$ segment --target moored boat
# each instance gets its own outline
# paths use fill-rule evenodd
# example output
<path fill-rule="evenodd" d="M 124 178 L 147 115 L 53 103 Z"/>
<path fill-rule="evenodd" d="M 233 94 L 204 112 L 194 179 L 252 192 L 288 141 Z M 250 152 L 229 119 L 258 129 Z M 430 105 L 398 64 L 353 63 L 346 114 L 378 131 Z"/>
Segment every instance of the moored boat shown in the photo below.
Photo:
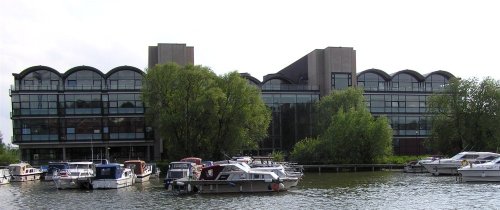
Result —
<path fill-rule="evenodd" d="M 458 172 L 460 176 L 460 181 L 467 182 L 500 182 L 500 157 L 489 162 L 478 164 L 471 163 L 463 160 L 463 167 L 458 169 Z"/>
<path fill-rule="evenodd" d="M 149 181 L 150 177 L 152 174 L 152 165 L 148 164 L 145 163 L 147 162 L 140 160 L 129 160 L 124 162 L 125 167 L 133 169 L 136 176 L 136 177 L 135 181 L 140 183 L 143 182 Z"/>
<path fill-rule="evenodd" d="M 442 156 L 431 156 L 419 160 L 411 161 L 405 164 L 403 170 L 403 172 L 408 173 L 426 173 L 428 172 L 422 164 L 427 163 L 443 158 Z"/>
<path fill-rule="evenodd" d="M 92 180 L 95 176 L 95 163 L 86 161 L 88 162 L 69 162 L 67 168 L 59 170 L 51 177 L 58 189 L 74 189 L 79 188 L 90 189 L 92 186 Z"/>
<path fill-rule="evenodd" d="M 0 185 L 6 184 L 10 183 L 11 177 L 10 172 L 8 168 L 1 168 L 0 171 Z"/>
<path fill-rule="evenodd" d="M 164 180 L 164 187 L 168 190 L 172 190 L 172 182 L 178 179 L 189 177 L 196 179 L 198 178 L 199 174 L 200 173 L 195 172 L 198 168 L 196 164 L 192 162 L 182 162 L 179 161 L 175 162 L 171 162 L 168 169 L 167 174 Z"/>
<path fill-rule="evenodd" d="M 95 178 L 92 182 L 93 189 L 116 189 L 130 186 L 135 183 L 135 175 L 133 171 L 129 168 L 125 168 L 122 164 L 114 163 L 109 164 L 100 164 L 96 165 L 96 174 Z"/>
<path fill-rule="evenodd" d="M 457 169 L 461 167 L 463 161 L 465 161 L 476 164 L 480 163 L 484 163 L 492 160 L 500 156 L 500 154 L 489 152 L 478 152 L 469 151 L 465 152 L 461 152 L 454 156 L 450 158 L 434 160 L 434 161 L 426 163 L 421 163 L 427 171 L 434 175 L 457 175 L 458 173 Z"/>
<path fill-rule="evenodd" d="M 51 181 L 53 180 L 53 177 L 57 175 L 57 174 L 60 170 L 64 170 L 69 168 L 69 166 L 68 162 L 49 162 L 48 166 L 47 167 L 47 171 L 44 177 L 44 180 Z"/>
<path fill-rule="evenodd" d="M 249 170 L 251 169 L 245 167 L 239 163 L 230 163 L 228 164 L 221 164 L 203 168 L 199 179 L 184 178 L 173 181 L 172 188 L 174 192 L 182 194 L 187 193 L 226 193 L 249 192 L 264 192 L 283 191 L 287 190 L 279 178 L 274 172 Z"/>
<path fill-rule="evenodd" d="M 31 164 L 25 163 L 18 163 L 16 164 L 11 164 L 8 166 L 12 177 L 11 181 L 20 182 L 38 180 L 40 179 L 42 173 L 43 173 L 39 168 L 35 168 L 30 165 Z"/>

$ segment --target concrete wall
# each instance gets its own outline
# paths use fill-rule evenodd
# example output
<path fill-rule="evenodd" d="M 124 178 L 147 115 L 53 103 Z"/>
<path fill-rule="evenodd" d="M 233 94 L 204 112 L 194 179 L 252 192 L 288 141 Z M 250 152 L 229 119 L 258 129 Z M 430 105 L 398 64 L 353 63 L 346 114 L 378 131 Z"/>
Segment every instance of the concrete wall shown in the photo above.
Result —
<path fill-rule="evenodd" d="M 316 85 L 320 87 L 321 96 L 329 95 L 331 91 L 331 72 L 342 73 L 351 73 L 352 77 L 352 85 L 355 86 L 356 82 L 356 56 L 355 52 L 353 48 L 347 47 L 329 47 L 323 50 L 319 49 L 315 50 L 308 54 L 308 73 L 309 85 Z"/>
<path fill-rule="evenodd" d="M 180 65 L 194 64 L 194 47 L 188 46 L 185 44 L 179 44 L 159 43 L 158 46 L 150 46 L 149 49 L 148 68 L 152 68 L 157 64 L 162 64 L 170 62 L 176 63 Z"/>

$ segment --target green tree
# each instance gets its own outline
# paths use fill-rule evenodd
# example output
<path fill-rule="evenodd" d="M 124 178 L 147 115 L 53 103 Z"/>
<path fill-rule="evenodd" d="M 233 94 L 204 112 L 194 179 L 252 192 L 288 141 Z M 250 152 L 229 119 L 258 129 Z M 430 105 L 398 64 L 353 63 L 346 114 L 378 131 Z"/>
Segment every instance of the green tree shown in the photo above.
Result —
<path fill-rule="evenodd" d="M 497 151 L 500 146 L 500 131 L 498 128 L 500 121 L 500 82 L 488 77 L 482 81 L 474 78 L 464 80 L 456 79 L 452 79 L 444 92 L 432 95 L 429 101 L 429 107 L 434 116 L 432 120 L 431 140 L 425 142 L 433 148 L 442 153 L 450 155 L 454 154 L 462 150 Z"/>
<path fill-rule="evenodd" d="M 232 154 L 239 150 L 256 148 L 258 142 L 266 136 L 270 117 L 269 111 L 260 97 L 260 93 L 257 88 L 252 86 L 235 71 L 219 77 L 207 67 L 189 65 L 185 66 L 170 63 L 163 65 L 158 65 L 148 70 L 145 76 L 142 96 L 147 108 L 146 118 L 154 125 L 156 131 L 163 140 L 166 151 L 170 159 L 176 159 L 187 156 L 198 156 L 204 158 L 222 159 L 224 153 Z"/>
<path fill-rule="evenodd" d="M 19 156 L 19 151 L 17 148 L 13 148 L 3 143 L 3 136 L 1 132 L 0 133 L 0 165 L 8 165 L 12 163 L 15 163 L 20 161 Z"/>
<path fill-rule="evenodd" d="M 300 141 L 295 145 L 291 155 L 293 159 L 301 162 L 314 160 L 317 162 L 320 160 L 325 163 L 373 163 L 380 162 L 388 156 L 392 155 L 392 130 L 386 117 L 381 116 L 374 118 L 368 110 L 364 102 L 363 91 L 360 89 L 349 88 L 341 91 L 335 91 L 331 94 L 321 99 L 316 105 L 319 115 L 317 123 L 318 130 L 322 131 L 316 139 L 309 139 Z"/>
<path fill-rule="evenodd" d="M 338 112 L 340 109 L 347 110 L 351 108 L 355 108 L 356 110 L 360 108 L 366 108 L 363 95 L 363 90 L 359 88 L 348 88 L 341 91 L 334 91 L 329 95 L 324 97 L 314 105 L 317 111 L 317 125 L 319 131 L 325 130 L 331 125 L 333 118 L 324 116 L 331 116 Z"/>

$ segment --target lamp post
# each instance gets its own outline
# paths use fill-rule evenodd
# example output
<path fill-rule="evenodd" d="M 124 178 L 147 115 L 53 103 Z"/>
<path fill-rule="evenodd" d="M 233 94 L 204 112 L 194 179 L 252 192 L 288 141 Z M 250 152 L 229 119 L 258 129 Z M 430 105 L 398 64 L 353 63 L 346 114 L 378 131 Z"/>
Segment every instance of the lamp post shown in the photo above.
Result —
<path fill-rule="evenodd" d="M 417 145 L 417 155 L 420 155 L 420 146 L 421 146 L 419 141 L 418 140 L 418 130 L 416 130 L 415 133 L 415 138 Z"/>

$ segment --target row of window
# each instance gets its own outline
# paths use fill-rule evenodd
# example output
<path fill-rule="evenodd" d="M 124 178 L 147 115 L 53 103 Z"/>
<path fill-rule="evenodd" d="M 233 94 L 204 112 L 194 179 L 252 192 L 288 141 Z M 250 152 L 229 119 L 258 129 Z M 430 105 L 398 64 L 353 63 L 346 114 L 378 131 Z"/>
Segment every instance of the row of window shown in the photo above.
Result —
<path fill-rule="evenodd" d="M 357 79 L 358 79 L 357 84 L 359 87 L 363 87 L 365 91 L 417 91 L 424 92 L 441 91 L 445 88 L 449 81 L 444 77 L 440 75 L 434 74 L 427 78 L 424 82 L 420 82 L 416 80 L 413 76 L 406 74 L 399 74 L 394 77 L 391 81 L 387 81 L 381 76 L 377 74 L 368 72 L 360 75 Z"/>
<path fill-rule="evenodd" d="M 139 93 L 128 93 L 126 94 L 108 94 L 104 95 L 98 94 L 75 94 L 57 95 L 44 94 L 34 95 L 12 95 L 12 102 L 13 116 L 24 115 L 66 115 L 109 114 L 140 114 L 144 113 L 144 106 Z"/>
<path fill-rule="evenodd" d="M 13 120 L 15 141 L 58 141 L 59 139 L 64 140 L 98 140 L 105 139 L 112 140 L 135 139 L 153 139 L 153 129 L 146 124 L 143 117 L 131 117 L 127 118 L 119 117 L 112 117 L 110 118 L 83 118 L 61 119 L 19 119 Z"/>

